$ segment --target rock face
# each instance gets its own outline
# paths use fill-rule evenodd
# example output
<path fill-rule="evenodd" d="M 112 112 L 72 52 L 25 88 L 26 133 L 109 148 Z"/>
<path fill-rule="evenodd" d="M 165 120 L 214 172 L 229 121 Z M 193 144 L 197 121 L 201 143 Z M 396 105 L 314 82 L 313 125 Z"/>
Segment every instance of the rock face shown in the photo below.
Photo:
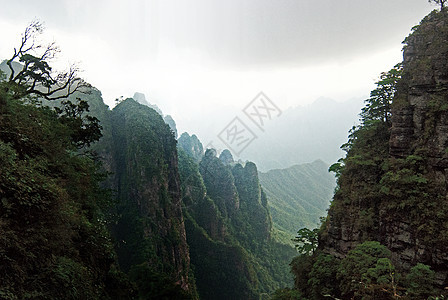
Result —
<path fill-rule="evenodd" d="M 436 14 L 431 14 L 423 21 L 419 28 L 412 33 L 405 41 L 407 45 L 404 48 L 404 70 L 403 79 L 398 91 L 398 95 L 394 102 L 390 147 L 390 155 L 397 157 L 403 157 L 415 151 L 417 147 L 425 147 L 430 150 L 428 154 L 431 159 L 430 164 L 435 167 L 448 168 L 448 162 L 446 150 L 448 145 L 448 115 L 447 110 L 448 100 L 448 60 L 447 56 L 448 50 L 448 26 L 447 11 Z"/>
<path fill-rule="evenodd" d="M 344 257 L 354 246 L 366 240 L 378 240 L 392 251 L 392 259 L 401 270 L 406 272 L 417 263 L 428 264 L 436 272 L 437 282 L 441 287 L 447 285 L 448 263 L 446 230 L 448 225 L 447 197 L 448 193 L 448 11 L 444 10 L 429 14 L 405 41 L 402 79 L 399 84 L 392 108 L 392 124 L 387 152 L 383 161 L 364 166 L 373 176 L 366 175 L 361 168 L 350 170 L 351 176 L 341 177 L 339 191 L 335 196 L 329 215 L 326 229 L 321 236 L 321 248 L 326 252 L 340 258 Z M 364 193 L 367 189 L 372 193 Z"/>
<path fill-rule="evenodd" d="M 112 159 L 114 187 L 119 199 L 117 213 L 120 217 L 113 229 L 114 235 L 119 244 L 117 248 L 118 258 L 121 267 L 126 271 L 132 270 L 137 266 L 146 268 L 146 275 L 149 271 L 157 277 L 165 276 L 173 280 L 185 290 L 190 290 L 189 274 L 190 270 L 190 261 L 183 216 L 181 208 L 181 196 L 176 143 L 173 133 L 157 112 L 152 109 L 138 103 L 131 99 L 127 99 L 119 104 L 112 112 L 112 122 L 113 148 Z"/>
<path fill-rule="evenodd" d="M 219 157 L 219 158 L 223 163 L 225 165 L 230 165 L 235 162 L 234 161 L 233 157 L 231 153 L 228 149 L 224 149 L 221 153 Z"/>
<path fill-rule="evenodd" d="M 163 114 L 161 110 L 157 105 L 153 104 L 150 103 L 146 98 L 145 94 L 137 92 L 135 92 L 133 98 L 135 101 L 143 105 L 145 105 L 155 110 L 159 115 L 163 116 Z"/>
<path fill-rule="evenodd" d="M 196 283 L 200 299 L 261 299 L 263 294 L 269 294 L 279 287 L 288 284 L 289 272 L 287 266 L 290 260 L 296 253 L 293 247 L 279 243 L 271 236 L 272 224 L 266 196 L 259 183 L 257 167 L 254 163 L 247 162 L 244 167 L 238 163 L 231 163 L 230 152 L 218 158 L 215 149 L 207 149 L 198 165 L 194 152 L 190 146 L 179 147 L 179 170 L 181 178 L 187 239 L 190 249 L 191 262 L 194 266 Z M 181 139 L 189 140 L 184 133 Z"/>
<path fill-rule="evenodd" d="M 186 153 L 186 154 L 195 159 L 195 161 L 199 162 L 202 158 L 204 154 L 204 149 L 202 144 L 195 134 L 191 136 L 186 132 L 185 132 L 179 137 L 178 142 L 178 147 L 182 148 Z"/>
<path fill-rule="evenodd" d="M 164 118 L 165 123 L 168 124 L 173 132 L 176 140 L 178 138 L 178 134 L 176 124 L 174 120 L 171 116 L 172 115 L 166 115 Z"/>
<path fill-rule="evenodd" d="M 205 185 L 207 188 L 207 194 L 213 199 L 215 199 L 217 205 L 222 215 L 226 217 L 234 215 L 239 208 L 239 198 L 233 177 L 230 169 L 227 168 L 216 156 L 216 150 L 212 149 L 207 149 L 203 159 L 201 160 L 199 169 Z"/>
<path fill-rule="evenodd" d="M 447 10 L 431 14 L 423 20 L 421 25 L 406 40 L 406 45 L 404 49 L 404 72 L 402 81 L 394 107 L 390 143 L 390 155 L 396 158 L 421 154 L 426 158 L 426 177 L 433 181 L 438 194 L 444 198 L 448 197 L 448 62 L 448 17 Z M 406 265 L 416 261 L 423 261 L 429 263 L 437 272 L 439 283 L 447 281 L 446 277 L 448 273 L 448 256 L 445 252 L 446 248 L 441 247 L 442 241 L 433 248 L 433 245 L 420 241 L 413 236 L 415 231 L 410 224 L 411 220 L 405 219 L 387 228 L 388 240 L 391 249 L 397 252 L 397 259 Z M 443 207 L 435 208 L 443 212 Z M 444 219 L 446 215 L 438 217 Z M 430 222 L 434 220 L 426 220 Z"/>

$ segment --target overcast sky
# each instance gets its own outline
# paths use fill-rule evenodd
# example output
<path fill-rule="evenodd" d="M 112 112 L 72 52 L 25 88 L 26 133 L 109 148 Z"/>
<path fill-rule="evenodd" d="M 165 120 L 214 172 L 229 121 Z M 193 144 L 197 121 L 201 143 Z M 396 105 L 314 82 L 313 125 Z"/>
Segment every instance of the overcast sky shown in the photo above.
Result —
<path fill-rule="evenodd" d="M 126 1 L 104 0 L 14 0 L 0 0 L 0 59 L 6 59 L 20 39 L 20 34 L 30 21 L 37 18 L 46 24 L 45 38 L 57 41 L 62 51 L 58 65 L 79 62 L 85 79 L 102 91 L 105 102 L 113 107 L 115 97 L 132 95 L 136 90 L 145 93 L 150 102 L 157 104 L 167 114 L 172 114 L 181 130 L 199 133 L 229 123 L 221 117 L 238 113 L 258 92 L 263 91 L 282 109 L 307 104 L 322 96 L 340 101 L 368 96 L 379 73 L 387 70 L 402 59 L 401 43 L 415 25 L 435 7 L 424 0 L 264 0 L 130 0 Z"/>

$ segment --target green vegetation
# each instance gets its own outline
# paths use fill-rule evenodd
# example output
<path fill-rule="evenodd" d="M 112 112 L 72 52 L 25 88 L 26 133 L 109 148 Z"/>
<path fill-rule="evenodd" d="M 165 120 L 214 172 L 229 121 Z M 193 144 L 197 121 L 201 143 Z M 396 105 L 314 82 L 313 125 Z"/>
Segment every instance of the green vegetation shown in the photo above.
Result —
<path fill-rule="evenodd" d="M 425 299 L 439 295 L 434 286 L 434 273 L 429 266 L 420 263 L 413 267 L 406 276 L 398 272 L 396 267 L 391 260 L 391 252 L 386 247 L 375 241 L 367 241 L 360 244 L 350 251 L 347 256 L 341 259 L 336 258 L 331 255 L 318 252 L 311 256 L 303 255 L 294 259 L 291 264 L 295 279 L 296 292 L 300 297 L 291 299 L 323 299 L 327 297 L 334 297 L 346 299 Z M 290 299 L 278 296 L 273 299 Z"/>
<path fill-rule="evenodd" d="M 113 236 L 117 241 L 116 249 L 120 266 L 137 286 L 140 298 L 147 299 L 160 297 L 182 299 L 195 298 L 194 277 L 190 270 L 188 248 L 185 238 L 185 231 L 180 201 L 180 186 L 177 168 L 177 157 L 176 142 L 173 132 L 156 111 L 131 99 L 126 99 L 118 104 L 111 113 L 113 152 L 109 164 L 113 166 L 113 186 L 117 193 L 118 203 L 114 212 L 117 217 L 112 229 Z"/>
<path fill-rule="evenodd" d="M 297 243 L 296 246 L 297 249 L 300 254 L 309 255 L 314 253 L 317 248 L 318 244 L 318 231 L 320 230 L 316 229 L 318 228 L 311 230 L 307 228 L 302 228 L 297 232 L 297 236 L 292 240 Z"/>
<path fill-rule="evenodd" d="M 306 164 L 296 165 L 286 169 L 272 170 L 266 173 L 259 173 L 260 182 L 269 200 L 268 202 L 276 237 L 285 243 L 293 244 L 290 239 L 296 234 L 298 228 L 315 228 L 319 223 L 319 218 L 325 216 L 335 187 L 335 179 L 333 175 L 328 172 L 328 165 L 321 161 L 314 161 L 316 162 Z"/>
<path fill-rule="evenodd" d="M 370 93 L 370 98 L 365 101 L 366 105 L 361 111 L 361 121 L 365 124 L 368 122 L 381 121 L 389 125 L 391 124 L 391 109 L 392 101 L 395 97 L 397 84 L 402 75 L 402 65 L 401 63 L 394 66 L 395 67 L 387 72 L 383 72 L 380 76 L 380 80 L 376 82 L 377 88 Z"/>
<path fill-rule="evenodd" d="M 99 170 L 99 163 L 84 151 L 85 147 L 98 140 L 101 135 L 98 120 L 85 114 L 90 106 L 82 99 L 75 103 L 63 102 L 57 110 L 41 105 L 37 96 L 49 99 L 66 97 L 73 91 L 69 89 L 58 90 L 58 85 L 79 82 L 74 73 L 63 81 L 52 81 L 49 74 L 51 69 L 47 61 L 51 48 L 47 48 L 42 56 L 33 56 L 27 52 L 29 40 L 40 28 L 38 23 L 33 23 L 25 32 L 22 43 L 8 63 L 10 67 L 17 58 L 26 66 L 17 73 L 11 72 L 7 78 L 1 71 L 0 94 L 0 260 L 0 299 L 115 299 L 124 294 L 131 298 L 133 294 L 132 286 L 123 274 L 116 267 L 114 250 L 110 235 L 106 227 L 109 221 L 105 213 L 112 203 L 109 191 L 99 187 L 105 176 Z M 47 87 L 46 91 L 36 90 L 43 86 Z"/>
<path fill-rule="evenodd" d="M 315 233 L 302 228 L 296 239 L 303 254 L 292 261 L 291 268 L 295 278 L 295 290 L 284 290 L 276 293 L 276 299 L 324 299 L 328 297 L 341 299 L 445 299 L 446 293 L 440 274 L 444 274 L 445 266 L 434 258 L 447 246 L 448 214 L 446 202 L 446 184 L 443 176 L 439 173 L 443 166 L 434 161 L 434 157 L 444 157 L 445 153 L 439 154 L 435 141 L 440 135 L 440 126 L 446 116 L 446 90 L 441 82 L 422 87 L 419 83 L 430 77 L 426 74 L 437 68 L 441 60 L 446 58 L 438 52 L 447 47 L 439 41 L 440 31 L 446 32 L 446 12 L 431 12 L 407 39 L 405 43 L 421 43 L 425 53 L 437 53 L 437 57 L 421 57 L 410 60 L 403 67 L 399 64 L 387 73 L 383 73 L 361 112 L 361 124 L 350 131 L 349 141 L 341 147 L 348 154 L 330 167 L 337 177 L 337 188 L 327 217 L 318 231 L 319 247 L 314 251 Z M 391 156 L 390 148 L 391 130 L 408 130 L 407 125 L 415 131 L 408 142 L 409 148 Z M 408 122 L 405 109 L 401 111 L 404 115 L 393 116 L 393 113 L 407 108 L 418 110 L 425 102 L 425 113 L 411 115 L 414 119 Z M 418 97 L 412 94 L 414 100 L 423 101 L 411 107 L 409 97 L 411 83 L 420 88 Z M 422 128 L 415 129 L 418 125 L 405 123 L 423 123 Z M 417 45 L 411 44 L 414 54 Z M 423 121 L 416 121 L 416 116 L 421 117 Z M 426 49 L 428 44 L 435 48 Z"/>
<path fill-rule="evenodd" d="M 178 146 L 184 150 L 188 155 L 192 157 L 198 162 L 201 160 L 204 154 L 204 151 L 202 143 L 199 140 L 196 135 L 193 134 L 191 137 L 188 133 L 185 132 L 179 137 L 178 142 Z"/>
<path fill-rule="evenodd" d="M 186 224 L 187 238 L 200 299 L 254 299 L 265 298 L 277 288 L 288 285 L 288 262 L 295 254 L 293 247 L 278 242 L 271 238 L 272 226 L 266 196 L 260 186 L 256 166 L 252 163 L 246 163 L 245 167 L 239 164 L 232 165 L 228 156 L 223 160 L 230 163 L 225 165 L 213 149 L 207 150 L 199 165 L 195 162 L 195 158 L 179 147 L 179 169 L 182 185 L 182 192 Z"/>

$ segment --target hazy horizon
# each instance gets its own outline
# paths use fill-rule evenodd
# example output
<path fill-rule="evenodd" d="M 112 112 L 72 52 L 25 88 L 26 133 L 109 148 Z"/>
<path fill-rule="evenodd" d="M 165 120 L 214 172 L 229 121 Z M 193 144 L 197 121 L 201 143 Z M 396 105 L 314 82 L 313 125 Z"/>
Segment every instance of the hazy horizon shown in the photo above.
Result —
<path fill-rule="evenodd" d="M 338 102 L 367 98 L 380 72 L 388 70 L 402 60 L 401 43 L 413 27 L 427 14 L 436 7 L 423 0 L 383 0 L 301 1 L 290 0 L 278 1 L 233 0 L 224 2 L 200 0 L 186 2 L 178 1 L 139 0 L 126 2 L 116 1 L 17 1 L 13 2 L 1 0 L 0 31 L 5 42 L 0 45 L 0 59 L 7 59 L 20 41 L 20 35 L 29 22 L 36 18 L 45 23 L 44 39 L 57 42 L 62 51 L 56 66 L 65 67 L 70 62 L 78 62 L 84 72 L 80 75 L 101 91 L 106 104 L 113 108 L 115 99 L 121 96 L 130 97 L 136 92 L 144 93 L 148 101 L 159 106 L 164 113 L 172 115 L 177 124 L 179 134 L 185 131 L 199 136 L 205 145 L 211 140 L 262 91 L 283 111 L 293 107 L 305 107 L 321 97 L 333 99 Z"/>

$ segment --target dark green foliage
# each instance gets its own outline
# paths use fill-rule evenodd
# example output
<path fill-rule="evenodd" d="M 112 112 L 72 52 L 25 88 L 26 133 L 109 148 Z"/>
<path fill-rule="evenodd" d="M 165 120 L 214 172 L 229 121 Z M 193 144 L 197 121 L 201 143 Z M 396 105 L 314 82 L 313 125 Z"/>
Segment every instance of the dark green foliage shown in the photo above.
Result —
<path fill-rule="evenodd" d="M 159 299 L 174 300 L 182 300 L 193 299 L 191 295 L 174 283 L 172 277 L 168 277 L 167 274 L 157 272 L 150 267 L 148 263 L 143 263 L 139 265 L 133 265 L 129 273 L 130 279 L 137 285 L 139 299 L 154 299 L 161 300 Z"/>
<path fill-rule="evenodd" d="M 90 115 L 86 114 L 89 110 L 89 105 L 87 101 L 77 98 L 75 104 L 69 100 L 63 100 L 60 107 L 56 107 L 53 109 L 57 112 L 62 123 L 72 130 L 71 135 L 72 142 L 77 149 L 88 147 L 93 143 L 97 141 L 102 137 L 101 130 L 102 129 L 97 118 Z"/>
<path fill-rule="evenodd" d="M 339 265 L 339 260 L 330 255 L 320 253 L 315 259 L 315 261 L 309 274 L 309 279 L 307 284 L 311 290 L 311 293 L 314 299 L 320 299 L 328 295 L 335 295 L 339 294 L 339 287 L 335 283 L 336 278 Z"/>
<path fill-rule="evenodd" d="M 276 290 L 274 294 L 272 295 L 271 300 L 305 300 L 305 298 L 303 298 L 300 292 L 294 289 L 286 288 L 282 289 Z"/>
<path fill-rule="evenodd" d="M 201 299 L 257 299 L 257 292 L 258 284 L 253 265 L 247 252 L 240 246 L 236 244 L 226 243 L 212 240 L 203 229 L 198 226 L 189 216 L 186 223 L 188 242 L 190 246 L 192 264 L 194 264 L 195 275 L 197 282 L 199 293 Z"/>
<path fill-rule="evenodd" d="M 295 277 L 295 289 L 300 296 L 309 299 L 324 299 L 331 298 L 354 299 L 426 299 L 430 296 L 434 297 L 438 294 L 435 285 L 435 273 L 426 265 L 419 263 L 410 269 L 408 274 L 399 273 L 396 266 L 392 263 L 390 250 L 376 241 L 368 241 L 358 245 L 348 253 L 346 257 L 339 259 L 318 250 L 313 256 L 303 255 L 294 258 L 291 264 L 291 270 Z M 279 295 L 289 296 L 290 292 L 286 291 L 278 291 Z"/>
<path fill-rule="evenodd" d="M 182 185 L 182 192 L 187 233 L 187 239 L 190 249 L 191 261 L 194 266 L 196 282 L 201 299 L 257 299 L 262 295 L 266 296 L 280 286 L 287 285 L 287 262 L 295 255 L 292 247 L 270 240 L 270 232 L 271 228 L 266 196 L 259 186 L 257 172 L 255 165 L 251 163 L 246 164 L 245 168 L 238 164 L 232 169 L 224 164 L 217 158 L 214 150 L 207 151 L 199 166 L 186 152 L 179 148 L 179 169 Z"/>
<path fill-rule="evenodd" d="M 385 122 L 377 121 L 356 129 L 351 132 L 349 142 L 344 146 L 347 151 L 347 156 L 336 165 L 333 165 L 333 169 L 338 167 L 341 173 L 338 179 L 338 184 L 329 213 L 329 217 L 334 227 L 341 223 L 348 214 L 353 214 L 357 215 L 357 223 L 363 235 L 362 240 L 376 239 L 376 233 L 378 229 L 378 218 L 373 217 L 378 214 L 380 208 L 378 199 L 384 196 L 380 184 L 382 175 L 385 173 L 384 166 L 388 155 L 389 127 Z M 325 237 L 325 230 L 321 233 Z"/>
<path fill-rule="evenodd" d="M 232 168 L 232 172 L 240 201 L 239 214 L 233 221 L 235 227 L 239 229 L 237 233 L 240 237 L 241 241 L 245 242 L 245 246 L 254 250 L 263 246 L 270 238 L 272 223 L 268 208 L 266 202 L 263 206 L 262 199 L 264 192 L 261 188 L 259 182 L 257 169 L 255 164 L 251 162 L 247 162 L 244 168 L 239 163 Z"/>
<path fill-rule="evenodd" d="M 239 199 L 232 174 L 231 170 L 222 163 L 216 156 L 216 151 L 213 149 L 207 149 L 205 154 L 199 165 L 199 169 L 205 185 L 207 189 L 208 196 L 214 200 L 220 211 L 220 212 L 224 217 L 231 216 L 236 212 L 239 206 Z"/>
<path fill-rule="evenodd" d="M 426 163 L 423 157 L 416 155 L 411 155 L 403 159 L 398 159 L 390 160 L 388 166 L 388 171 L 381 180 L 381 186 L 384 196 L 387 201 L 384 205 L 384 210 L 388 212 L 393 212 L 409 220 L 410 225 L 414 228 L 412 233 L 419 239 L 429 246 L 448 245 L 448 237 L 443 233 L 448 227 L 448 208 L 445 197 L 440 191 L 442 187 L 440 182 L 429 176 L 425 167 Z"/>
<path fill-rule="evenodd" d="M 294 284 L 295 288 L 305 295 L 311 295 L 312 293 L 311 287 L 308 283 L 310 279 L 310 274 L 313 268 L 313 265 L 315 261 L 315 257 L 307 255 L 301 255 L 294 258 L 290 264 L 291 268 L 291 272 L 294 276 Z"/>
<path fill-rule="evenodd" d="M 317 249 L 318 243 L 318 234 L 319 230 L 318 228 L 311 230 L 307 228 L 302 228 L 297 232 L 297 236 L 292 240 L 297 244 L 295 246 L 299 253 L 307 255 L 314 254 L 315 250 Z"/>
<path fill-rule="evenodd" d="M 150 295 L 177 295 L 181 288 L 187 291 L 190 277 L 188 250 L 185 238 L 185 231 L 180 201 L 181 194 L 177 162 L 176 142 L 173 133 L 157 112 L 146 106 L 139 104 L 132 99 L 126 99 L 116 106 L 112 112 L 113 160 L 111 164 L 115 166 L 114 183 L 119 201 L 116 212 L 119 217 L 113 228 L 113 234 L 117 241 L 118 260 L 123 270 L 129 273 L 136 284 L 141 298 L 146 298 Z M 190 297 L 194 292 L 194 283 L 189 287 Z M 145 280 L 151 281 L 146 286 Z"/>
<path fill-rule="evenodd" d="M 368 241 L 359 245 L 348 253 L 347 257 L 341 261 L 338 271 L 337 277 L 340 282 L 341 293 L 342 295 L 359 297 L 368 295 L 372 293 L 372 299 L 375 299 L 375 293 L 377 289 L 372 285 L 380 283 L 384 283 L 385 279 L 381 278 L 390 274 L 386 273 L 393 270 L 379 270 L 379 268 L 384 267 L 385 262 L 380 259 L 387 259 L 386 263 L 386 267 L 392 263 L 388 260 L 392 254 L 386 247 L 375 241 Z"/>
<path fill-rule="evenodd" d="M 431 296 L 435 296 L 436 291 L 434 287 L 435 274 L 433 270 L 429 266 L 419 263 L 412 268 L 409 273 L 406 277 L 407 289 L 407 295 L 412 299 L 426 299 Z"/>
<path fill-rule="evenodd" d="M 198 164 L 182 150 L 179 148 L 179 169 L 182 185 L 183 202 L 186 207 L 185 211 L 186 219 L 187 239 L 190 249 L 191 261 L 194 266 L 198 289 L 201 299 L 255 299 L 255 292 L 257 284 L 254 271 L 247 252 L 233 240 L 232 236 L 228 233 L 226 228 L 229 224 L 222 215 L 218 207 L 208 195 L 200 173 Z"/>
<path fill-rule="evenodd" d="M 170 115 L 166 115 L 164 118 L 164 122 L 167 124 L 168 124 L 174 135 L 175 139 L 177 139 L 178 135 L 175 121 L 174 120 Z"/>
<path fill-rule="evenodd" d="M 98 164 L 89 157 L 77 154 L 77 145 L 81 140 L 88 144 L 100 138 L 96 127 L 94 136 L 84 131 L 84 120 L 74 122 L 69 115 L 61 115 L 47 107 L 37 107 L 27 103 L 27 99 L 16 99 L 9 82 L 0 82 L 0 97 L 3 104 L 0 116 L 0 230 L 0 297 L 4 299 L 23 299 L 30 298 L 53 299 L 100 299 L 115 298 L 115 292 L 107 289 L 107 283 L 115 276 L 110 271 L 115 259 L 111 240 L 106 225 L 107 219 L 103 212 L 111 203 L 110 193 L 99 186 L 104 177 L 98 170 Z M 131 295 L 125 279 L 120 281 L 119 288 Z M 71 107 L 81 113 L 87 109 L 87 104 Z"/>
<path fill-rule="evenodd" d="M 383 72 L 380 76 L 380 80 L 376 82 L 377 88 L 373 90 L 370 94 L 370 99 L 365 100 L 366 106 L 362 109 L 360 114 L 362 122 L 365 123 L 378 120 L 390 125 L 391 109 L 392 101 L 396 93 L 397 84 L 401 77 L 402 73 L 402 64 L 397 64 L 395 67 L 387 72 Z"/>

